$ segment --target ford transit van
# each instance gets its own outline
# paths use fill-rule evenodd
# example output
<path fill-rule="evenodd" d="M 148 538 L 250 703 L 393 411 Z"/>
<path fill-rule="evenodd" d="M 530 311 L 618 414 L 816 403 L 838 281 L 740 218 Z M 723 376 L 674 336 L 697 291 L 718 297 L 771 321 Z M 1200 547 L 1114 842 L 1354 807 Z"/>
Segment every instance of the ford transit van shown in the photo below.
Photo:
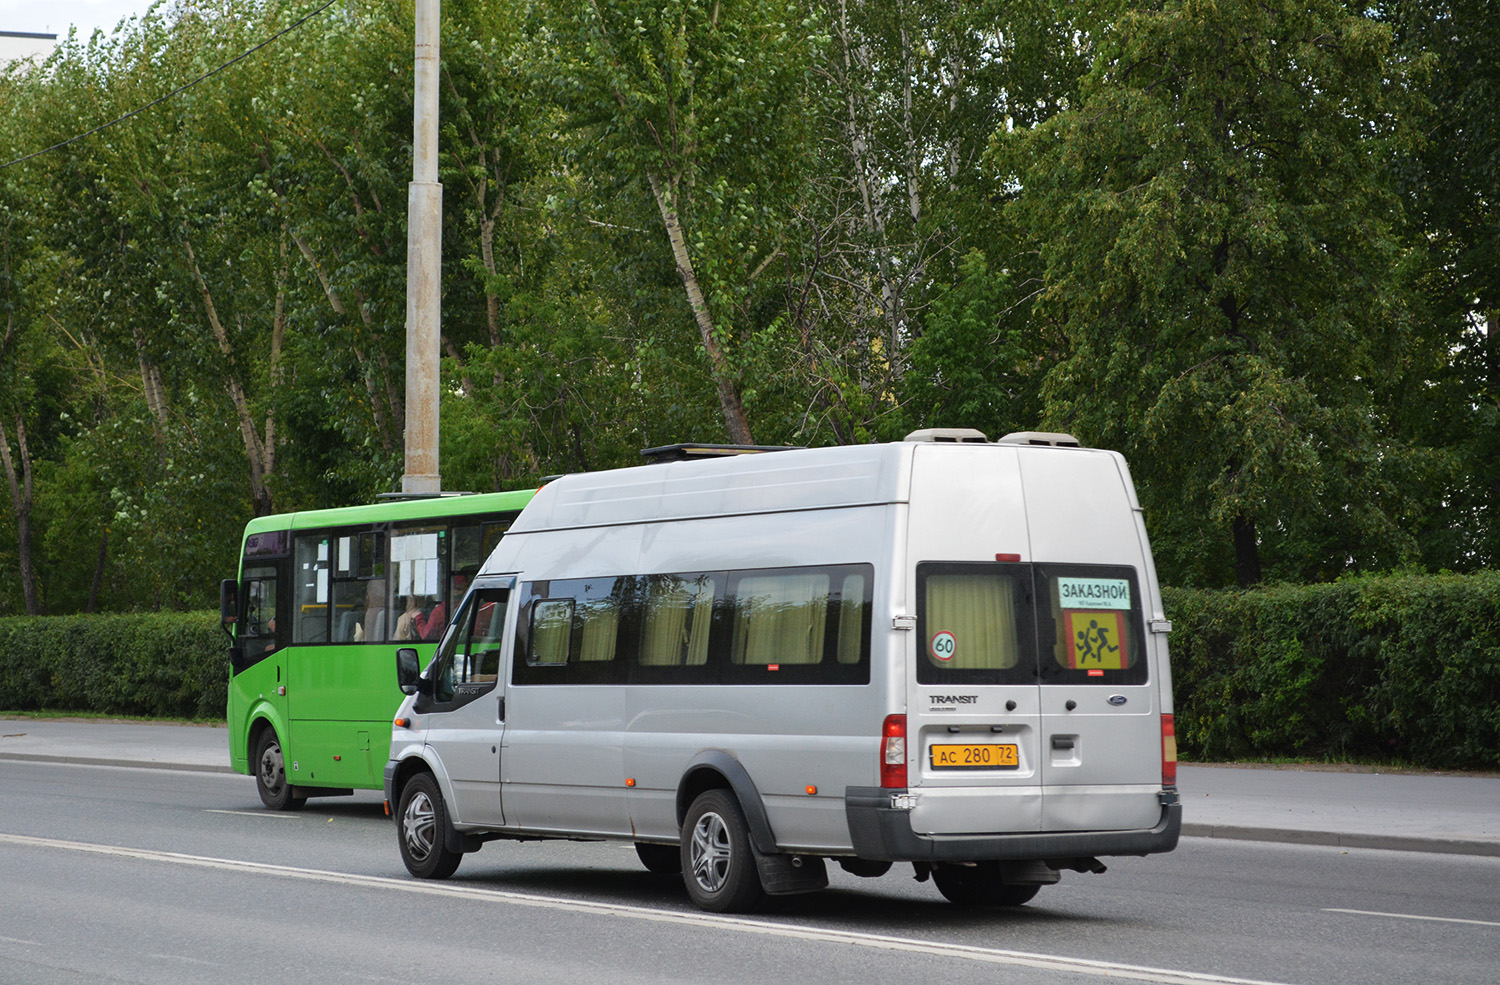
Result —
<path fill-rule="evenodd" d="M 398 675 L 408 696 L 397 712 L 384 788 L 406 867 L 418 877 L 446 878 L 464 855 L 495 839 L 610 839 L 632 842 L 648 870 L 681 873 L 692 901 L 710 911 L 753 911 L 770 896 L 822 889 L 830 863 L 869 877 L 904 862 L 948 899 L 964 905 L 1021 905 L 1065 872 L 1104 872 L 1101 857 L 1169 852 L 1178 842 L 1180 820 L 1165 617 L 1139 505 L 1124 458 L 1057 434 L 1021 433 L 990 442 L 977 432 L 933 430 L 891 444 L 765 452 L 561 477 L 540 489 L 484 565 L 431 662 L 419 675 L 415 650 L 398 653 Z"/>

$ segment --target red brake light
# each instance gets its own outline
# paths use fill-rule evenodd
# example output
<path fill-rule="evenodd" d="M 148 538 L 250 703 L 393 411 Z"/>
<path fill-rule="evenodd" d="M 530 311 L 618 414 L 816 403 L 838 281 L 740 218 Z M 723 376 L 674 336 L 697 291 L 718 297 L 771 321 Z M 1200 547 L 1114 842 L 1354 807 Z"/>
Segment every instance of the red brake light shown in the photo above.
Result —
<path fill-rule="evenodd" d="M 883 722 L 880 771 L 881 787 L 900 789 L 907 787 L 906 715 L 889 715 Z"/>
<path fill-rule="evenodd" d="M 1164 714 L 1161 717 L 1162 757 L 1162 784 L 1166 787 L 1175 787 L 1177 782 L 1177 748 L 1175 734 L 1174 715 Z"/>

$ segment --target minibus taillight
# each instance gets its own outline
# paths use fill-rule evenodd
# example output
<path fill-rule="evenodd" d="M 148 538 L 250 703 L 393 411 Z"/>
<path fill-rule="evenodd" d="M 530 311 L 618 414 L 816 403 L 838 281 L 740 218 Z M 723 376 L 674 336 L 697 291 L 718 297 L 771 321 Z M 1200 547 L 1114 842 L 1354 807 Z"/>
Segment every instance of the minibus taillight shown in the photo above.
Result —
<path fill-rule="evenodd" d="M 882 788 L 907 788 L 906 716 L 899 714 L 889 716 L 884 720 L 880 774 Z"/>
<path fill-rule="evenodd" d="M 1161 717 L 1162 758 L 1162 783 L 1164 787 L 1175 787 L 1177 782 L 1177 747 L 1175 735 L 1174 715 L 1164 713 Z"/>

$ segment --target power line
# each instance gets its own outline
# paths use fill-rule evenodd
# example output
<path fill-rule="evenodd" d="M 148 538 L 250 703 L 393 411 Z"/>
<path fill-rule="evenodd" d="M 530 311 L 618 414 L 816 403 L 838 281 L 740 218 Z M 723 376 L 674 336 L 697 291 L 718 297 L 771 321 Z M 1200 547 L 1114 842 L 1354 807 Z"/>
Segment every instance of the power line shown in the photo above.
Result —
<path fill-rule="evenodd" d="M 216 75 L 241 61 L 299 27 L 335 4 L 340 0 L 329 0 L 320 7 L 312 11 L 294 23 L 231 60 L 190 81 L 153 101 L 99 126 L 22 157 L 0 164 L 0 170 L 35 158 L 107 129 L 125 121 Z"/>

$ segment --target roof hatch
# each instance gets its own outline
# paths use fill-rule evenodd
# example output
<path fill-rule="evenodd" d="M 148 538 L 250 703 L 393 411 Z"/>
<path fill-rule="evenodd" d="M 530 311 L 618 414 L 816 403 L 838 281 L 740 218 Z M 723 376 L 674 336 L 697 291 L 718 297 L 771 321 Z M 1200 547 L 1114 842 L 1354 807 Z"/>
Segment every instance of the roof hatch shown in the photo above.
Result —
<path fill-rule="evenodd" d="M 988 444 L 987 436 L 977 429 L 963 428 L 931 428 L 913 431 L 906 436 L 904 441 L 911 442 L 953 443 L 966 444 Z"/>

